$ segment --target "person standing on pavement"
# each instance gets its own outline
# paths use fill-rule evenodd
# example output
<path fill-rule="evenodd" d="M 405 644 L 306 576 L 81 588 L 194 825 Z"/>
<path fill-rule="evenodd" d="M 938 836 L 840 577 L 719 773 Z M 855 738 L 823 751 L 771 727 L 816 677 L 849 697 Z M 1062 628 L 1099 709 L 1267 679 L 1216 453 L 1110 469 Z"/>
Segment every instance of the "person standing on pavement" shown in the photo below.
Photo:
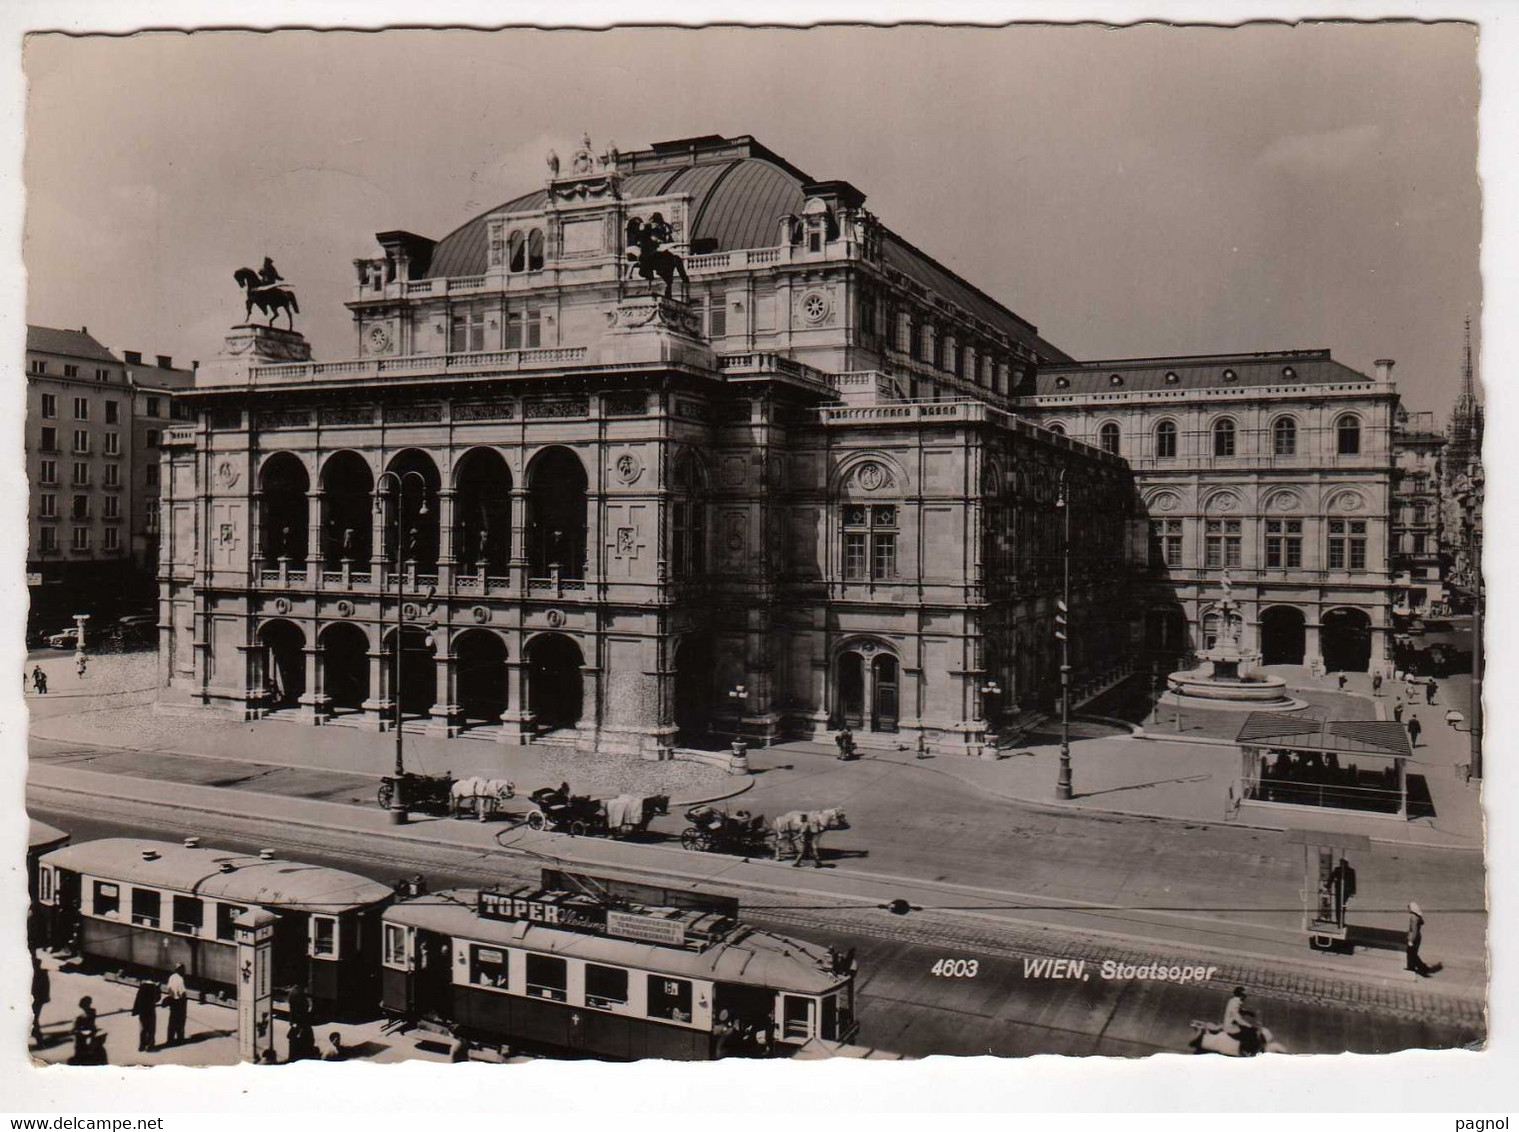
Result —
<path fill-rule="evenodd" d="M 1420 955 L 1424 919 L 1418 903 L 1408 903 L 1409 921 L 1406 939 L 1406 969 L 1422 977 L 1431 977 L 1435 970 L 1424 963 Z"/>
<path fill-rule="evenodd" d="M 1402 722 L 1405 707 L 1403 699 L 1400 696 L 1395 703 L 1393 711 L 1393 717 L 1395 722 Z"/>
<path fill-rule="evenodd" d="M 806 860 L 811 860 L 815 868 L 822 868 L 817 850 L 816 841 L 817 835 L 810 820 L 804 819 L 799 830 L 800 846 L 797 857 L 793 862 L 793 867 L 801 867 Z"/>
<path fill-rule="evenodd" d="M 139 1021 L 139 1052 L 152 1052 L 156 1047 L 156 1031 L 157 1009 L 160 999 L 160 994 L 156 983 L 149 981 L 140 984 L 135 997 L 131 1012 Z"/>
<path fill-rule="evenodd" d="M 1419 737 L 1422 730 L 1422 726 L 1416 714 L 1411 714 L 1406 725 L 1412 747 L 1417 747 L 1419 744 Z"/>
<path fill-rule="evenodd" d="M 43 1040 L 43 1034 L 40 1023 L 41 1012 L 50 1000 L 50 975 L 34 952 L 32 958 L 33 970 L 31 992 L 32 1021 L 31 1030 L 34 1043 L 40 1046 Z"/>
<path fill-rule="evenodd" d="M 1383 683 L 1383 679 L 1381 671 L 1373 673 L 1371 682 L 1372 692 L 1374 697 L 1380 697 Z"/>
<path fill-rule="evenodd" d="M 91 996 L 85 996 L 79 1000 L 80 1013 L 75 1018 L 72 1030 L 74 1045 L 74 1053 L 69 1063 L 84 1065 L 95 1063 L 98 1052 L 103 1052 L 100 1042 L 96 1013 Z"/>
<path fill-rule="evenodd" d="M 1437 684 L 1434 678 L 1430 677 L 1425 685 L 1426 701 L 1427 705 L 1434 705 L 1436 698 Z"/>
<path fill-rule="evenodd" d="M 1337 681 L 1339 690 L 1344 691 L 1346 687 L 1348 678 L 1344 672 L 1337 673 Z"/>
<path fill-rule="evenodd" d="M 184 1043 L 188 1001 L 183 964 L 177 964 L 166 983 L 164 1000 L 167 1011 L 167 1020 L 165 1040 L 166 1045 L 172 1046 Z"/>
<path fill-rule="evenodd" d="M 85 678 L 87 667 L 87 660 L 84 654 L 80 653 L 76 658 L 76 672 L 79 679 Z"/>
<path fill-rule="evenodd" d="M 31 674 L 31 679 L 34 691 L 38 694 L 46 694 L 46 677 L 39 665 L 35 665 Z"/>

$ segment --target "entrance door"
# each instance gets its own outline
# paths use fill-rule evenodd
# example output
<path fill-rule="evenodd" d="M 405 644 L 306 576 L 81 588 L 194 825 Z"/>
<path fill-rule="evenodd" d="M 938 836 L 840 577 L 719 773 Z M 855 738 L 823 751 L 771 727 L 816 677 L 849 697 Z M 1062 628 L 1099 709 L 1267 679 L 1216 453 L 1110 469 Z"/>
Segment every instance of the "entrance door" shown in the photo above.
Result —
<path fill-rule="evenodd" d="M 878 732 L 896 732 L 898 728 L 899 709 L 898 678 L 898 664 L 894 657 L 878 656 L 873 663 L 874 671 L 874 700 L 871 729 Z"/>
<path fill-rule="evenodd" d="M 1261 618 L 1261 644 L 1264 664 L 1303 664 L 1305 655 L 1305 618 L 1303 612 L 1293 607 L 1277 606 L 1263 611 Z"/>
<path fill-rule="evenodd" d="M 839 695 L 839 712 L 843 725 L 851 729 L 861 729 L 864 725 L 864 679 L 863 658 L 857 653 L 848 652 L 841 655 L 839 662 L 838 689 Z"/>
<path fill-rule="evenodd" d="M 451 969 L 451 953 L 449 937 L 419 929 L 416 934 L 414 985 L 414 1008 L 420 1016 L 430 1014 L 447 1017 L 450 1009 Z"/>
<path fill-rule="evenodd" d="M 1363 672 L 1369 670 L 1371 653 L 1371 633 L 1369 617 L 1364 611 L 1353 609 L 1341 609 L 1326 613 L 1321 620 L 1321 650 L 1327 671 L 1352 671 Z"/>

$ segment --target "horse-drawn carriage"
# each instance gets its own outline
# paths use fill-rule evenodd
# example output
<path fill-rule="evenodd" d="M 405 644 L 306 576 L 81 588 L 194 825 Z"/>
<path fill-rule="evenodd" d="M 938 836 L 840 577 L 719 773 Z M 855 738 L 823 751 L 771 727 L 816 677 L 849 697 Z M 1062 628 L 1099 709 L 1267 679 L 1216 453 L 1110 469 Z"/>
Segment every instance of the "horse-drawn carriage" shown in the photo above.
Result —
<path fill-rule="evenodd" d="M 394 799 L 397 785 L 401 785 L 401 796 L 409 809 L 447 813 L 451 811 L 451 793 L 456 781 L 450 774 L 432 775 L 408 772 L 400 776 L 384 776 L 377 793 L 377 799 L 381 808 L 389 809 Z"/>
<path fill-rule="evenodd" d="M 668 813 L 669 796 L 625 794 L 603 801 L 587 795 L 574 795 L 563 785 L 536 790 L 528 797 L 531 804 L 526 820 L 530 829 L 567 832 L 573 835 L 588 835 L 623 837 L 636 833 L 643 833 L 654 816 Z"/>
<path fill-rule="evenodd" d="M 680 834 L 682 847 L 689 850 L 757 856 L 768 855 L 775 832 L 768 828 L 763 814 L 751 815 L 747 810 L 739 810 L 731 814 L 711 806 L 698 806 L 686 811 L 685 817 L 690 826 Z"/>
<path fill-rule="evenodd" d="M 453 783 L 450 793 L 450 809 L 453 816 L 459 817 L 467 810 L 471 812 L 482 822 L 495 815 L 503 804 L 515 796 L 515 784 L 509 780 L 476 776 L 457 780 Z"/>

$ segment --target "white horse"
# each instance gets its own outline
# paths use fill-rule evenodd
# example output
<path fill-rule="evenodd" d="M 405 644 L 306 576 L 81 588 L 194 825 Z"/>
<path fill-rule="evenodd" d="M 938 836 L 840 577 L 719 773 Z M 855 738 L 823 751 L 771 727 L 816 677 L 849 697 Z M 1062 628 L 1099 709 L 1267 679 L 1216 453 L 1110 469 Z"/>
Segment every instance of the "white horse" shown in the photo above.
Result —
<path fill-rule="evenodd" d="M 843 807 L 836 807 L 817 811 L 793 811 L 780 815 L 772 825 L 776 838 L 774 860 L 781 860 L 784 855 L 793 855 L 800 850 L 800 841 L 804 828 L 813 835 L 815 848 L 822 833 L 829 830 L 844 830 L 850 828 Z"/>
<path fill-rule="evenodd" d="M 493 815 L 501 804 L 515 796 L 515 786 L 513 782 L 503 779 L 489 779 L 479 776 L 456 780 L 450 791 L 450 804 L 453 815 L 457 817 L 467 808 L 473 809 L 478 819 L 483 822 L 489 815 Z"/>
<path fill-rule="evenodd" d="M 1216 1023 L 1193 1020 L 1190 1024 L 1194 1035 L 1188 1044 L 1195 1054 L 1214 1053 L 1232 1057 L 1242 1056 L 1239 1039 L 1227 1033 L 1224 1027 Z M 1275 1040 L 1272 1032 L 1264 1026 L 1257 1027 L 1262 1053 L 1288 1053 L 1285 1046 Z"/>

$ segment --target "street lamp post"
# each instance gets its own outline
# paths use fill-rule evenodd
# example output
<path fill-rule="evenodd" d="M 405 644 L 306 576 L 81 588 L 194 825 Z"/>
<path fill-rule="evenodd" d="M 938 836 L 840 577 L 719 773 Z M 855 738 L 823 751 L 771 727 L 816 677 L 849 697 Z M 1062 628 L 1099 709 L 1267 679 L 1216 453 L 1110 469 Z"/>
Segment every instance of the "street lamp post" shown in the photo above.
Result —
<path fill-rule="evenodd" d="M 1059 495 L 1056 507 L 1063 511 L 1063 546 L 1062 550 L 1063 570 L 1062 596 L 1057 601 L 1057 637 L 1061 644 L 1061 736 L 1059 770 L 1057 782 L 1057 799 L 1069 800 L 1073 797 L 1072 774 L 1070 755 L 1070 675 L 1068 624 L 1070 593 L 1070 510 L 1066 470 L 1062 469 L 1059 476 Z"/>
<path fill-rule="evenodd" d="M 1003 693 L 1000 684 L 994 679 L 988 679 L 981 686 L 979 690 L 982 700 L 982 715 L 986 725 L 984 742 L 985 758 L 995 758 L 997 753 L 997 740 L 994 722 L 993 705 L 996 698 Z"/>
<path fill-rule="evenodd" d="M 402 541 L 406 483 L 414 476 L 420 485 L 420 504 L 417 515 L 424 518 L 428 513 L 426 500 L 427 484 L 425 477 L 413 469 L 400 476 L 393 471 L 385 471 L 377 480 L 376 510 L 383 515 L 384 504 L 392 490 L 387 480 L 394 480 L 396 497 L 394 510 L 396 558 L 394 565 L 396 580 L 396 627 L 393 651 L 393 682 L 395 753 L 394 782 L 389 813 L 390 824 L 407 824 L 409 816 L 404 784 L 404 740 L 401 678 L 404 624 L 404 553 Z"/>

